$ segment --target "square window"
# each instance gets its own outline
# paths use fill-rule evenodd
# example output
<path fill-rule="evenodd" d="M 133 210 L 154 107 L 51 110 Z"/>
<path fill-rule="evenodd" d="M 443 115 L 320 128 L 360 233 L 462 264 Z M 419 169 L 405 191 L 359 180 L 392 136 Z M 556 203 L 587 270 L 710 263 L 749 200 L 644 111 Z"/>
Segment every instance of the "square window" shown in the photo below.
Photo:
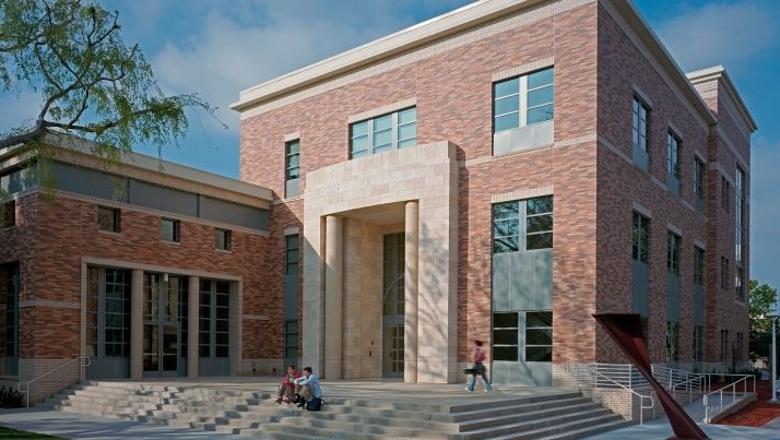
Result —
<path fill-rule="evenodd" d="M 4 228 L 10 228 L 16 225 L 16 200 L 11 200 L 4 203 L 0 207 L 0 226 Z"/>
<path fill-rule="evenodd" d="M 98 226 L 99 230 L 104 231 L 119 233 L 121 229 L 120 213 L 119 209 L 100 206 L 98 208 Z"/>
<path fill-rule="evenodd" d="M 161 234 L 161 239 L 165 241 L 174 242 L 180 242 L 180 221 L 166 218 L 162 218 L 160 230 Z"/>
<path fill-rule="evenodd" d="M 216 249 L 220 250 L 231 251 L 231 232 L 232 231 L 218 228 L 214 228 L 214 245 Z"/>

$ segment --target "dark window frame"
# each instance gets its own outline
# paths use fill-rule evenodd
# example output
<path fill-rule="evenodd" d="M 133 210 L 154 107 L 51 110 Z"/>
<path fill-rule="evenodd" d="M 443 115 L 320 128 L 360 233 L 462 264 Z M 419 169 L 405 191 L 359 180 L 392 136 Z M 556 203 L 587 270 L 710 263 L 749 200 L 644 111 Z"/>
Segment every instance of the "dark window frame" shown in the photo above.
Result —
<path fill-rule="evenodd" d="M 650 225 L 651 219 L 638 211 L 633 211 L 632 220 L 632 259 L 649 265 L 649 247 L 651 231 Z"/>
<path fill-rule="evenodd" d="M 172 243 L 181 243 L 181 221 L 179 220 L 165 217 L 161 217 L 161 240 Z M 172 235 L 170 239 L 165 236 L 163 226 L 167 221 L 172 224 L 171 231 Z"/>
<path fill-rule="evenodd" d="M 681 180 L 682 140 L 680 136 L 676 134 L 672 129 L 667 132 L 667 174 L 674 177 L 679 180 Z"/>
<path fill-rule="evenodd" d="M 8 229 L 16 227 L 16 200 L 12 199 L 2 203 L 2 207 L 0 207 L 0 228 Z"/>
<path fill-rule="evenodd" d="M 97 226 L 99 231 L 113 233 L 121 233 L 122 228 L 121 225 L 121 209 L 106 206 L 98 205 L 97 210 Z"/>
<path fill-rule="evenodd" d="M 228 252 L 232 251 L 232 231 L 228 229 L 220 228 L 214 228 L 214 248 L 217 250 Z M 224 235 L 221 241 L 224 246 L 220 246 L 220 240 L 218 234 Z"/>

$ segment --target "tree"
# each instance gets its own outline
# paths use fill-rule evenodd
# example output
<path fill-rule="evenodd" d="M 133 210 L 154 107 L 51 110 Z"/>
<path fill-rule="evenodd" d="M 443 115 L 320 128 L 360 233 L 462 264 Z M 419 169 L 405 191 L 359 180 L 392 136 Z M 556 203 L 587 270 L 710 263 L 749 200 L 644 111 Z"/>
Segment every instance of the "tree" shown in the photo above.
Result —
<path fill-rule="evenodd" d="M 41 107 L 33 122 L 17 129 L 0 138 L 0 148 L 26 143 L 37 146 L 48 133 L 62 133 L 74 135 L 93 141 L 93 149 L 103 157 L 118 158 L 120 152 L 132 150 L 135 144 L 152 144 L 160 150 L 165 145 L 180 138 L 188 127 L 185 111 L 188 107 L 200 108 L 213 115 L 213 109 L 195 94 L 168 96 L 161 90 L 148 63 L 138 45 L 127 46 L 121 38 L 118 12 L 108 12 L 92 0 L 0 0 L 0 87 L 6 90 L 15 85 L 27 86 L 42 95 Z"/>
<path fill-rule="evenodd" d="M 749 298 L 750 338 L 750 351 L 755 354 L 761 356 L 768 356 L 771 342 L 771 332 L 772 326 L 771 319 L 768 317 L 770 309 L 777 299 L 777 290 L 766 284 L 760 284 L 755 280 L 751 280 L 749 284 L 750 294 Z"/>

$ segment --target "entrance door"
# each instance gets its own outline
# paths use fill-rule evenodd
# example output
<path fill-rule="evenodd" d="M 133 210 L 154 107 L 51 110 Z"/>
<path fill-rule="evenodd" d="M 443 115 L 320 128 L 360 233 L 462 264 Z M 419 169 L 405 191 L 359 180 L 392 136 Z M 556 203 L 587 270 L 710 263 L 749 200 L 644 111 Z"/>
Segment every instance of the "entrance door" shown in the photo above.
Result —
<path fill-rule="evenodd" d="M 404 364 L 404 251 L 404 233 L 384 235 L 383 282 L 383 376 L 387 378 L 403 378 Z"/>
<path fill-rule="evenodd" d="M 178 366 L 180 345 L 179 340 L 179 317 L 180 309 L 179 304 L 180 288 L 179 284 L 185 281 L 179 277 L 169 277 L 168 281 L 164 280 L 161 274 L 144 274 L 144 328 L 143 343 L 144 355 L 143 360 L 144 376 L 151 377 L 176 376 L 180 373 Z"/>

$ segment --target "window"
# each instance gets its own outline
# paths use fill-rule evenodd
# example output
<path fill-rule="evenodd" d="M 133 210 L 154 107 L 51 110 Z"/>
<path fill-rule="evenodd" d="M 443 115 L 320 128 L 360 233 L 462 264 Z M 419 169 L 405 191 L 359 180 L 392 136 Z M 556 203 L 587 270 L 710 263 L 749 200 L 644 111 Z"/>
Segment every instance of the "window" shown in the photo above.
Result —
<path fill-rule="evenodd" d="M 693 184 L 694 201 L 698 210 L 703 211 L 704 207 L 705 193 L 705 189 L 704 182 L 706 169 L 705 164 L 697 155 L 694 159 L 694 175 Z"/>
<path fill-rule="evenodd" d="M 649 241 L 650 219 L 635 211 L 633 214 L 633 225 L 632 248 L 632 258 L 643 263 L 649 263 Z"/>
<path fill-rule="evenodd" d="M 512 312 L 508 313 L 493 313 L 493 361 L 518 361 L 518 312 Z"/>
<path fill-rule="evenodd" d="M 734 355 L 734 359 L 743 359 L 744 341 L 744 333 L 740 332 L 737 332 L 736 335 L 736 342 L 735 340 L 736 345 Z"/>
<path fill-rule="evenodd" d="M 680 162 L 681 154 L 680 150 L 681 142 L 679 137 L 670 131 L 667 135 L 667 181 L 669 190 L 679 195 L 680 189 Z"/>
<path fill-rule="evenodd" d="M 632 134 L 633 156 L 635 163 L 645 170 L 649 169 L 648 129 L 649 115 L 650 111 L 648 106 L 641 100 L 635 96 L 632 103 Z"/>
<path fill-rule="evenodd" d="M 411 107 L 406 109 L 351 124 L 350 129 L 350 159 L 398 148 L 416 145 L 417 141 L 417 133 L 416 126 L 417 116 L 416 107 Z"/>
<path fill-rule="evenodd" d="M 15 200 L 11 200 L 4 203 L 0 208 L 0 227 L 5 228 L 13 228 L 16 224 L 16 204 Z"/>
<path fill-rule="evenodd" d="M 285 197 L 293 197 L 298 195 L 299 191 L 300 163 L 300 140 L 296 139 L 285 143 Z"/>
<path fill-rule="evenodd" d="M 680 266 L 679 262 L 681 238 L 680 236 L 668 230 L 667 239 L 667 270 L 669 274 L 679 275 L 680 271 Z"/>
<path fill-rule="evenodd" d="M 21 285 L 20 267 L 18 262 L 10 264 L 0 265 L 0 283 L 4 283 L 0 287 L 5 293 L 5 310 L 2 312 L 5 316 L 4 331 L 5 329 L 4 345 L 4 351 L 0 351 L 5 357 L 5 374 L 11 376 L 18 376 L 19 338 L 20 334 L 19 329 L 19 304 Z"/>
<path fill-rule="evenodd" d="M 729 343 L 729 330 L 720 330 L 720 361 L 725 361 L 728 359 Z"/>
<path fill-rule="evenodd" d="M 728 289 L 730 284 L 729 281 L 730 267 L 728 258 L 721 256 L 721 287 L 724 289 Z"/>
<path fill-rule="evenodd" d="M 693 331 L 693 354 L 695 362 L 703 362 L 703 325 L 695 325 Z"/>
<path fill-rule="evenodd" d="M 180 221 L 166 218 L 161 218 L 161 239 L 165 241 L 180 243 Z"/>
<path fill-rule="evenodd" d="M 494 83 L 493 89 L 494 99 L 494 133 L 521 127 L 554 119 L 554 71 L 552 67 L 534 73 Z"/>
<path fill-rule="evenodd" d="M 745 233 L 744 229 L 745 219 L 745 173 L 737 166 L 736 173 L 735 202 L 735 241 L 736 245 L 735 254 L 735 261 L 738 265 L 742 263 L 744 256 L 744 250 L 743 246 Z"/>
<path fill-rule="evenodd" d="M 229 358 L 230 332 L 230 283 L 226 281 L 202 280 L 200 281 L 199 304 L 199 356 L 203 358 L 213 357 L 220 358 Z"/>
<path fill-rule="evenodd" d="M 98 208 L 98 226 L 99 230 L 103 231 L 119 233 L 121 230 L 121 222 L 120 211 L 119 209 L 100 206 Z"/>
<path fill-rule="evenodd" d="M 674 321 L 667 321 L 666 344 L 666 362 L 679 361 L 679 323 Z"/>
<path fill-rule="evenodd" d="M 529 250 L 550 249 L 553 245 L 553 196 L 546 196 L 526 200 L 498 203 L 493 205 L 493 253 L 512 252 L 522 249 Z M 521 225 L 524 217 L 525 228 L 521 231 Z M 521 237 L 524 238 L 525 244 L 521 243 Z"/>
<path fill-rule="evenodd" d="M 705 255 L 704 250 L 695 245 L 694 250 L 693 282 L 695 286 L 704 286 Z"/>
<path fill-rule="evenodd" d="M 745 300 L 745 296 L 744 267 L 740 265 L 736 265 L 735 284 L 735 293 L 738 300 L 743 301 Z"/>
<path fill-rule="evenodd" d="M 532 362 L 552 362 L 552 332 L 553 316 L 551 311 L 543 311 L 541 312 L 526 312 L 525 360 Z"/>
<path fill-rule="evenodd" d="M 298 313 L 299 291 L 299 281 L 300 235 L 285 235 L 285 275 L 289 276 L 285 280 L 285 359 L 292 360 L 297 359 L 299 351 L 299 326 Z"/>
<path fill-rule="evenodd" d="M 730 208 L 729 209 L 730 203 L 730 196 L 731 186 L 729 182 L 724 175 L 722 176 L 721 183 L 721 199 L 722 209 L 728 212 Z"/>
<path fill-rule="evenodd" d="M 218 228 L 214 228 L 214 245 L 216 249 L 220 250 L 231 251 L 231 232 L 232 231 Z"/>
<path fill-rule="evenodd" d="M 104 349 L 105 357 L 128 357 L 130 344 L 130 287 L 129 272 L 123 270 L 105 269 L 105 318 Z"/>

